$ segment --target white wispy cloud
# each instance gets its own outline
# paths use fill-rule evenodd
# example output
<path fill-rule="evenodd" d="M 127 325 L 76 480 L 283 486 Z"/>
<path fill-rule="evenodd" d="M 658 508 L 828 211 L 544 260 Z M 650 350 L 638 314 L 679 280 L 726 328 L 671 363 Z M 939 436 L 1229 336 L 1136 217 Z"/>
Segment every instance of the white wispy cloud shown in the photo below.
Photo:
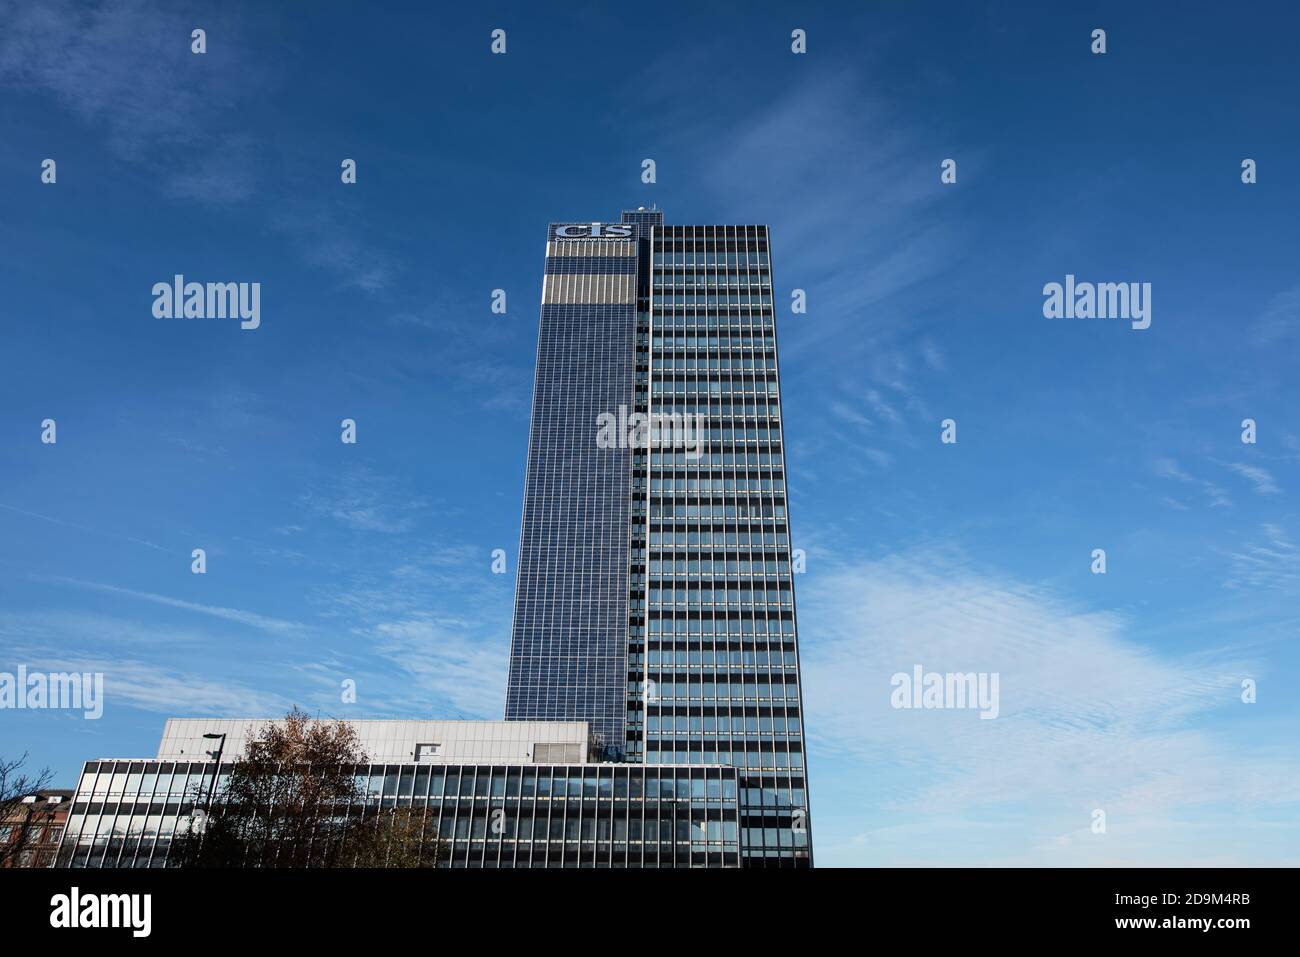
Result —
<path fill-rule="evenodd" d="M 1233 501 L 1224 489 L 1211 480 L 1198 478 L 1188 473 L 1173 458 L 1163 457 L 1155 460 L 1152 464 L 1153 473 L 1160 477 L 1173 480 L 1200 488 L 1211 507 L 1230 507 Z M 1161 500 L 1175 508 L 1187 508 L 1184 504 L 1165 496 Z"/>
<path fill-rule="evenodd" d="M 328 517 L 352 530 L 393 534 L 406 532 L 411 528 L 416 518 L 428 505 L 422 498 L 402 496 L 398 482 L 362 465 L 347 468 L 340 476 L 331 478 L 325 487 L 309 490 L 301 499 L 302 504 L 314 513 Z"/>
<path fill-rule="evenodd" d="M 159 551 L 168 551 L 156 543 L 106 530 L 93 528 L 80 523 L 72 522 L 34 512 L 0 502 L 0 508 L 12 513 L 39 520 L 45 522 L 95 534 L 109 537 L 139 545 Z"/>
<path fill-rule="evenodd" d="M 194 24 L 184 11 L 136 0 L 83 3 L 52 0 L 38 4 L 7 4 L 0 39 L 0 84 L 49 92 L 87 124 L 103 132 L 111 154 L 154 171 L 165 190 L 211 203 L 246 200 L 250 194 L 254 166 L 247 153 L 228 148 L 238 131 L 227 105 L 256 88 L 263 73 L 256 62 L 242 57 L 240 43 L 224 42 L 220 54 L 193 55 L 189 37 Z M 238 35 L 228 14 L 209 10 L 202 19 L 210 33 L 228 38 Z M 219 61 L 221 69 L 208 68 Z"/>
<path fill-rule="evenodd" d="M 368 631 L 368 637 L 375 653 L 402 669 L 402 676 L 388 682 L 406 702 L 420 702 L 416 710 L 425 711 L 435 700 L 469 716 L 498 717 L 503 708 L 508 641 L 490 642 L 484 640 L 465 622 L 438 619 L 430 615 L 419 615 L 402 620 L 380 623 Z M 402 683 L 408 678 L 411 685 L 403 690 Z"/>
<path fill-rule="evenodd" d="M 1281 526 L 1273 523 L 1265 523 L 1259 526 L 1260 538 L 1244 544 L 1229 552 L 1230 570 L 1226 585 L 1232 588 L 1292 588 L 1300 584 L 1300 549 Z"/>
<path fill-rule="evenodd" d="M 380 248 L 368 241 L 359 229 L 344 222 L 340 215 L 317 202 L 288 204 L 271 217 L 271 225 L 290 240 L 299 256 L 308 264 L 338 276 L 343 287 L 353 287 L 372 294 L 381 292 L 391 285 L 399 269 L 397 262 Z"/>
<path fill-rule="evenodd" d="M 159 650 L 180 648 L 209 640 L 210 635 L 198 629 L 146 623 L 134 618 L 111 616 L 88 611 L 61 608 L 16 612 L 0 612 L 0 652 L 10 656 L 20 656 L 35 649 L 111 648 L 129 655 L 155 653 Z"/>
<path fill-rule="evenodd" d="M 1180 467 L 1176 461 L 1170 458 L 1159 458 L 1153 464 L 1153 470 L 1158 476 L 1186 482 L 1194 482 L 1193 478 Z"/>
<path fill-rule="evenodd" d="M 302 633 L 306 628 L 301 623 L 270 617 L 239 609 L 202 604 L 158 594 L 134 590 L 106 584 L 59 577 L 42 577 L 37 580 L 57 584 L 63 584 L 107 594 L 122 596 L 210 616 L 279 635 L 294 635 Z"/>
<path fill-rule="evenodd" d="M 1216 710 L 1248 707 L 1239 701 L 1241 677 L 1258 675 L 1252 662 L 1203 655 L 1158 653 L 1127 637 L 1123 617 L 1078 609 L 1046 589 L 982 571 L 954 552 L 939 549 L 846 566 L 802 587 L 800 602 L 808 729 L 818 751 L 875 781 L 890 773 L 891 793 L 875 811 L 905 808 L 930 841 L 942 837 L 942 821 L 967 814 L 994 821 L 999 808 L 1016 808 L 1023 847 L 1055 839 L 1059 809 L 1072 806 L 1085 826 L 1089 808 L 1103 808 L 1113 815 L 1167 815 L 1207 801 L 1273 804 L 1300 801 L 1300 766 L 1292 754 L 1266 766 L 1249 753 L 1249 739 L 1213 735 L 1200 729 L 1199 719 Z M 891 676 L 917 664 L 938 672 L 997 672 L 1000 676 L 1000 717 L 981 721 L 973 711 L 907 711 L 890 707 Z"/>
<path fill-rule="evenodd" d="M 83 3 L 72 0 L 47 0 L 39 4 L 6 4 L 0 34 L 0 87 L 50 94 L 91 130 L 102 135 L 111 156 L 148 171 L 164 196 L 211 206 L 236 206 L 253 200 L 269 158 L 246 128 L 249 103 L 273 90 L 284 78 L 268 59 L 247 54 L 259 25 L 256 17 L 215 6 L 197 18 L 209 35 L 208 53 L 193 54 L 190 36 L 197 20 L 183 8 L 137 0 L 105 0 Z M 340 213 L 318 202 L 299 202 L 278 193 L 270 203 L 269 226 L 284 235 L 302 262 L 338 277 L 343 287 L 354 287 L 373 295 L 389 287 L 399 266 L 358 224 L 361 218 Z"/>
<path fill-rule="evenodd" d="M 893 425 L 901 424 L 902 416 L 881 394 L 878 390 L 868 389 L 865 395 L 866 401 L 877 417 Z"/>
<path fill-rule="evenodd" d="M 859 410 L 840 400 L 833 400 L 829 406 L 830 412 L 837 417 L 864 430 L 868 431 L 874 427 L 873 421 Z"/>
<path fill-rule="evenodd" d="M 292 704 L 278 694 L 250 686 L 242 682 L 169 668 L 140 659 L 85 656 L 60 656 L 56 657 L 34 657 L 29 664 L 30 669 L 52 672 L 88 672 L 104 674 L 104 707 L 107 716 L 116 707 L 125 706 L 169 716 L 196 714 L 208 716 L 254 716 L 283 714 Z"/>
<path fill-rule="evenodd" d="M 1262 467 L 1241 463 L 1232 463 L 1228 467 L 1250 481 L 1258 494 L 1265 495 L 1279 494 L 1281 490 L 1271 473 Z"/>
<path fill-rule="evenodd" d="M 1267 304 L 1265 310 L 1250 324 L 1250 338 L 1256 345 L 1267 346 L 1294 335 L 1300 324 L 1300 284 L 1275 294 Z"/>
<path fill-rule="evenodd" d="M 939 285 L 931 281 L 951 268 L 962 251 L 962 235 L 951 216 L 942 212 L 944 198 L 937 174 L 923 179 L 915 175 L 916 156 L 925 154 L 921 127 L 879 93 L 877 81 L 864 68 L 810 73 L 771 98 L 760 98 L 730 114 L 700 114 L 687 94 L 694 70 L 703 64 L 716 73 L 719 50 L 704 39 L 694 49 L 676 49 L 648 67 L 648 82 L 639 82 L 629 96 L 647 102 L 648 138 L 695 161 L 686 174 L 696 177 L 727 215 L 734 211 L 738 221 L 752 221 L 756 210 L 773 228 L 785 281 L 808 292 L 808 315 L 799 321 L 799 333 L 782 342 L 784 356 L 796 357 L 807 349 L 854 366 L 899 347 L 924 356 L 928 369 L 943 368 L 943 357 L 932 337 L 917 328 L 916 310 L 930 302 Z M 981 163 L 982 148 L 974 144 L 963 144 L 963 163 L 971 170 Z"/>

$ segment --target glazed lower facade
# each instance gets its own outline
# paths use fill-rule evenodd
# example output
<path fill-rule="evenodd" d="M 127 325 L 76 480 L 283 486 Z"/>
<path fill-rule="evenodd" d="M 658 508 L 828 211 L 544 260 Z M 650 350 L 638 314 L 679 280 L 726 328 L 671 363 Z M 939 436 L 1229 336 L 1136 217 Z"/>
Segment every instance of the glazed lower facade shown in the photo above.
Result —
<path fill-rule="evenodd" d="M 431 765 L 406 763 L 357 766 L 357 778 L 368 799 L 350 809 L 351 814 L 396 807 L 425 807 L 448 850 L 445 867 L 736 867 L 741 862 L 737 771 L 732 767 L 654 768 L 629 764 L 546 765 Z M 212 783 L 213 761 L 108 760 L 87 762 L 78 783 L 56 865 L 76 868 L 167 867 L 174 836 L 185 832 L 197 797 L 200 805 Z M 222 763 L 223 777 L 231 767 Z"/>

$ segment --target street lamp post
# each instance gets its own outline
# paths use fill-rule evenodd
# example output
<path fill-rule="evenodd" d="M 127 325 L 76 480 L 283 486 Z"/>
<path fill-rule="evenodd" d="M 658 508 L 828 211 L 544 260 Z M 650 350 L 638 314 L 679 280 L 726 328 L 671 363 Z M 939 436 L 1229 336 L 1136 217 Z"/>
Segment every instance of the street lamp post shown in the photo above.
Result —
<path fill-rule="evenodd" d="M 208 740 L 221 740 L 215 754 L 209 750 L 208 755 L 214 755 L 215 765 L 209 788 L 205 809 L 206 816 L 210 818 L 212 804 L 214 797 L 216 782 L 220 772 L 220 764 L 227 735 L 223 733 L 207 733 L 202 736 Z"/>

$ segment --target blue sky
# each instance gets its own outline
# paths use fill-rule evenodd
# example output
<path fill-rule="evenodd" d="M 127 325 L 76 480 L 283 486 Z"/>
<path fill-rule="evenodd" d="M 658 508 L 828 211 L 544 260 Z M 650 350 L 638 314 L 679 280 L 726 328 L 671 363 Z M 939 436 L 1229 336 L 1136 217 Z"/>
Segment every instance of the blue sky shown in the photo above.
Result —
<path fill-rule="evenodd" d="M 1299 864 L 1300 423 L 1296 366 L 1300 304 L 1296 14 L 1285 6 L 1099 4 L 1087 11 L 1035 4 L 667 4 L 650 19 L 607 4 L 496 4 L 461 12 L 407 6 L 0 3 L 0 284 L 0 670 L 103 670 L 108 701 L 97 722 L 65 711 L 0 711 L 0 755 L 28 752 L 70 787 L 84 758 L 153 754 L 165 716 L 277 714 L 295 703 L 330 716 L 500 717 L 514 576 L 490 574 L 491 550 L 517 547 L 545 223 L 659 203 L 670 222 L 770 224 L 779 304 L 805 288 L 809 312 L 779 318 L 794 535 L 809 564 L 797 581 L 819 864 Z M 262 283 L 262 327 L 153 318 L 151 286 L 174 276 Z M 889 677 L 918 663 L 931 670 L 999 672 L 1002 715 L 891 709 Z M 1078 279 L 1152 283 L 1152 324 L 1043 318 L 1043 285 Z M 489 32 L 507 30 L 507 55 L 489 54 Z M 190 551 L 207 549 L 208 574 L 190 574 Z M 358 421 L 357 445 L 338 441 L 343 417 Z M 340 184 L 342 159 L 358 160 L 358 184 Z M 190 54 L 192 28 L 207 29 L 208 53 Z M 793 28 L 808 30 L 808 54 L 789 52 Z M 339 703 L 342 679 L 357 681 L 357 705 Z M 1107 54 L 1089 53 L 1092 29 L 1107 30 Z M 938 441 L 943 418 L 957 420 L 958 443 Z M 1092 549 L 1107 550 L 1107 575 L 1090 573 Z M 39 442 L 44 418 L 58 421 L 57 445 Z M 494 288 L 508 291 L 507 315 L 489 311 Z M 44 158 L 57 159 L 57 184 L 39 182 Z M 1241 183 L 1242 159 L 1257 160 L 1258 183 Z M 1258 421 L 1258 443 L 1240 442 L 1245 417 Z M 958 161 L 957 183 L 939 182 L 945 158 Z M 657 183 L 640 182 L 642 159 L 656 160 Z M 1258 682 L 1258 702 L 1241 702 L 1242 679 Z M 1106 834 L 1089 830 L 1095 808 L 1107 811 Z"/>

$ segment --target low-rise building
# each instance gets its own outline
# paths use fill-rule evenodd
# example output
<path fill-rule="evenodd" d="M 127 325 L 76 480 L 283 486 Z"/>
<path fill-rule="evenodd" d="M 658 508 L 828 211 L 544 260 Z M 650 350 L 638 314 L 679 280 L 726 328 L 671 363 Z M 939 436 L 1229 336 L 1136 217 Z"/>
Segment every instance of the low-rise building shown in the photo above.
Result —
<path fill-rule="evenodd" d="M 727 766 L 660 767 L 596 761 L 599 747 L 586 722 L 349 720 L 369 761 L 354 768 L 365 804 L 354 811 L 409 807 L 429 810 L 429 822 L 447 848 L 442 864 L 454 867 L 734 867 L 740 864 L 737 769 Z M 153 758 L 111 758 L 87 762 L 79 779 L 59 857 L 60 867 L 166 867 L 175 837 L 186 832 L 192 813 L 211 787 L 217 748 L 221 749 L 220 775 L 227 776 L 248 743 L 271 719 L 170 719 Z M 223 777 L 218 776 L 215 793 L 220 796 Z"/>
<path fill-rule="evenodd" d="M 42 789 L 22 798 L 0 822 L 0 847 L 8 848 L 12 853 L 0 854 L 0 860 L 7 867 L 48 867 L 52 865 L 69 813 L 73 791 L 66 789 Z"/>

